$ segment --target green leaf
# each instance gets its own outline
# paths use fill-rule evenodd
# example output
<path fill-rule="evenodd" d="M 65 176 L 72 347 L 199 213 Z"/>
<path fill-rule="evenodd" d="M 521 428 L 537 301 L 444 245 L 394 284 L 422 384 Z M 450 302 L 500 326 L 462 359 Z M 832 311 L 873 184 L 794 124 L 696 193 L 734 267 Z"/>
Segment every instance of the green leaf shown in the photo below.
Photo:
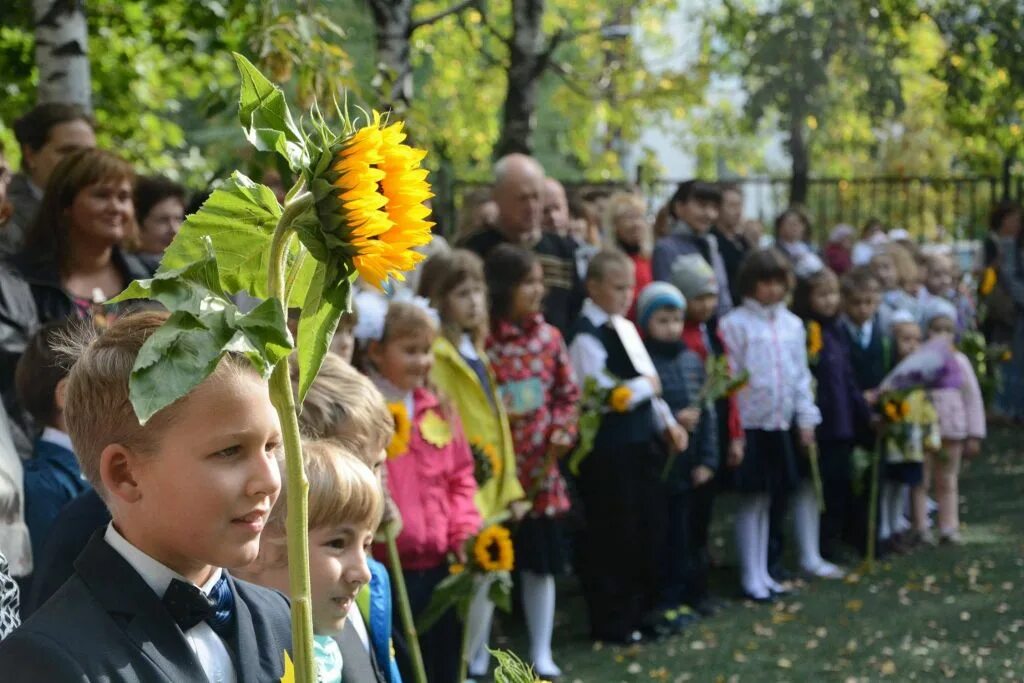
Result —
<path fill-rule="evenodd" d="M 304 136 L 292 117 L 282 90 L 271 82 L 245 57 L 237 53 L 233 53 L 242 80 L 239 107 L 239 119 L 248 140 L 257 150 L 277 152 L 286 160 L 293 171 L 300 172 L 309 165 L 310 157 L 306 147 Z"/>
<path fill-rule="evenodd" d="M 337 275 L 335 266 L 315 260 L 316 265 L 315 272 L 306 290 L 306 298 L 303 304 L 299 322 L 297 339 L 299 374 L 299 385 L 296 400 L 300 406 L 319 370 L 335 333 L 342 314 L 349 309 L 352 276 L 342 277 Z"/>
<path fill-rule="evenodd" d="M 131 375 L 129 390 L 130 399 L 140 423 L 144 424 L 157 412 L 188 393 L 204 380 L 216 367 L 224 351 L 223 347 L 230 339 L 220 336 L 205 326 L 199 319 L 187 312 L 174 312 L 163 325 L 150 336 L 140 350 Z"/>
<path fill-rule="evenodd" d="M 473 573 L 467 570 L 457 574 L 450 575 L 441 581 L 435 588 L 431 596 L 430 602 L 416 620 L 416 628 L 418 632 L 422 633 L 429 629 L 450 609 L 454 607 L 467 596 L 471 597 L 474 589 Z"/>
<path fill-rule="evenodd" d="M 208 252 L 202 238 L 206 237 L 217 256 L 220 289 L 229 294 L 243 291 L 258 299 L 266 299 L 269 294 L 267 284 L 272 236 L 283 211 L 271 190 L 236 171 L 221 188 L 217 189 L 196 213 L 189 216 L 162 259 L 158 275 L 174 272 L 202 259 Z M 314 259 L 304 259 L 296 276 L 290 305 L 297 306 L 301 304 L 315 267 Z M 295 266 L 302 246 L 295 239 L 289 250 L 290 268 Z"/>
<path fill-rule="evenodd" d="M 512 608 L 511 599 L 513 586 L 511 576 L 508 572 L 500 572 L 490 586 L 488 592 L 488 597 L 494 605 L 506 613 L 510 613 Z"/>
<path fill-rule="evenodd" d="M 289 355 L 294 347 L 293 340 L 287 326 L 286 316 L 278 299 L 271 298 L 264 301 L 247 314 L 237 316 L 235 322 L 239 331 L 246 336 L 254 346 L 263 345 L 265 349 L 264 353 L 267 361 L 271 367 L 275 366 L 279 361 Z"/>

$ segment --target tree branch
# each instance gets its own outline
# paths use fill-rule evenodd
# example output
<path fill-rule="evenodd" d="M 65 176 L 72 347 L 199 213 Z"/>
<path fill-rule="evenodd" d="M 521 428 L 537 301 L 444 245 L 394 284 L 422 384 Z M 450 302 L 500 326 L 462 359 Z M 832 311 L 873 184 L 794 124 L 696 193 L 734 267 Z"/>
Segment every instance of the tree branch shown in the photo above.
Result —
<path fill-rule="evenodd" d="M 557 62 L 551 61 L 549 64 L 552 72 L 560 78 L 571 91 L 588 100 L 595 100 L 599 99 L 595 94 L 586 90 L 577 82 L 573 80 L 567 69 Z"/>
<path fill-rule="evenodd" d="M 451 15 L 459 13 L 468 8 L 477 5 L 480 0 L 462 0 L 454 5 L 431 16 L 426 17 L 420 20 L 411 22 L 409 30 L 410 35 L 419 28 L 435 23 Z"/>

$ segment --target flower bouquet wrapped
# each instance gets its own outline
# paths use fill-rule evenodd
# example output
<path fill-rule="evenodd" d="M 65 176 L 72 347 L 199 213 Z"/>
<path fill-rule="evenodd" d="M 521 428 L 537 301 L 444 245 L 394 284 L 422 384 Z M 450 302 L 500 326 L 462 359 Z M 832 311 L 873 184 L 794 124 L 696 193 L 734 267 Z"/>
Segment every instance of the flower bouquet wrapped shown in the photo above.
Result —
<path fill-rule="evenodd" d="M 449 575 L 437 585 L 427 606 L 417 619 L 416 626 L 418 631 L 427 630 L 450 609 L 455 608 L 463 622 L 462 649 L 460 663 L 462 674 L 459 680 L 466 679 L 465 670 L 468 659 L 480 644 L 469 642 L 474 620 L 473 605 L 475 598 L 486 585 L 486 597 L 498 607 L 507 612 L 511 610 L 512 570 L 514 566 L 514 553 L 510 529 L 498 524 L 491 524 L 465 543 L 467 562 L 463 564 L 450 557 Z"/>
<path fill-rule="evenodd" d="M 587 377 L 584 381 L 581 394 L 579 413 L 579 441 L 569 461 L 570 472 L 578 476 L 580 466 L 593 449 L 594 441 L 604 416 L 609 413 L 624 413 L 628 411 L 633 392 L 617 378 L 607 372 L 607 376 L 614 384 L 611 388 L 603 387 L 596 377 Z"/>
<path fill-rule="evenodd" d="M 879 387 L 879 391 L 883 396 L 890 391 L 905 392 L 912 389 L 926 389 L 959 388 L 963 379 L 955 357 L 955 351 L 945 339 L 938 338 L 928 341 L 897 364 L 895 368 L 885 377 Z"/>

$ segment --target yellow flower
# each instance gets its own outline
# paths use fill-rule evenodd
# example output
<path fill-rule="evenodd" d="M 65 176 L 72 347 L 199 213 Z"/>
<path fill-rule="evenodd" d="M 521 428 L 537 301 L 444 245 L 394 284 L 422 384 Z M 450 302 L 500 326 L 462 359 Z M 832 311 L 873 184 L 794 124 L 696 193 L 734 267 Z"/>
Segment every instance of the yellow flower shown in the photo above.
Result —
<path fill-rule="evenodd" d="M 979 288 L 979 293 L 983 296 L 988 296 L 993 291 L 998 279 L 997 274 L 994 268 L 988 266 L 984 271 Z"/>
<path fill-rule="evenodd" d="M 483 530 L 478 536 L 474 544 L 473 552 L 477 565 L 486 572 L 511 571 L 514 565 L 514 558 L 513 547 L 510 533 L 508 529 L 502 526 L 494 525 Z"/>
<path fill-rule="evenodd" d="M 890 421 L 899 421 L 900 415 L 900 411 L 896 403 L 890 402 L 885 403 L 884 411 L 887 418 L 888 417 Z"/>
<path fill-rule="evenodd" d="M 1012 351 L 1006 349 L 1001 356 L 1000 360 L 1003 362 L 1009 362 L 1013 357 Z"/>
<path fill-rule="evenodd" d="M 449 575 L 457 575 L 463 573 L 465 570 L 465 566 L 460 563 L 455 563 L 449 566 Z"/>
<path fill-rule="evenodd" d="M 503 468 L 503 464 L 496 448 L 493 444 L 486 444 L 482 449 L 484 454 L 488 459 L 491 465 L 493 476 L 498 477 L 501 473 Z"/>
<path fill-rule="evenodd" d="M 388 409 L 394 419 L 395 430 L 394 434 L 386 450 L 387 456 L 390 460 L 404 455 L 408 449 L 411 436 L 412 424 L 406 409 L 404 402 L 388 403 Z"/>
<path fill-rule="evenodd" d="M 821 325 L 816 321 L 810 321 L 807 325 L 807 355 L 810 360 L 816 360 L 822 349 L 823 345 Z"/>
<path fill-rule="evenodd" d="M 632 392 L 627 386 L 619 385 L 610 392 L 608 400 L 609 405 L 614 412 L 623 413 L 628 411 L 630 402 L 632 397 Z"/>
<path fill-rule="evenodd" d="M 427 152 L 406 145 L 401 123 L 384 126 L 379 112 L 374 111 L 371 123 L 359 129 L 329 150 L 331 158 L 326 171 L 314 183 L 318 212 L 328 237 L 328 249 L 341 248 L 364 279 L 379 289 L 389 278 L 404 280 L 403 272 L 411 269 L 425 257 L 412 248 L 430 243 L 432 223 L 426 219 L 431 211 L 422 203 L 433 196 L 426 178 L 428 172 L 419 166 Z"/>
<path fill-rule="evenodd" d="M 906 418 L 910 412 L 910 402 L 905 400 L 900 403 L 899 410 L 902 418 Z"/>

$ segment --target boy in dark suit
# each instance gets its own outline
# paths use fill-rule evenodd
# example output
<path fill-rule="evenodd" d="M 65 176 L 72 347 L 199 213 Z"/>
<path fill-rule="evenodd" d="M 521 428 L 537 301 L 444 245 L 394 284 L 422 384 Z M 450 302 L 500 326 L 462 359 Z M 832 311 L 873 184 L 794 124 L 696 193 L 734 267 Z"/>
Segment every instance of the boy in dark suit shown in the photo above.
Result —
<path fill-rule="evenodd" d="M 166 321 L 167 313 L 146 312 L 119 318 L 102 335 L 84 346 L 68 378 L 65 411 L 68 429 L 83 471 L 111 511 L 112 523 L 96 532 L 75 563 L 75 573 L 25 624 L 0 645 L 0 672 L 11 681 L 234 681 L 250 683 L 278 680 L 283 674 L 284 651 L 291 648 L 288 602 L 280 593 L 238 581 L 221 568 L 249 565 L 258 554 L 261 532 L 281 488 L 277 457 L 281 438 L 278 421 L 270 401 L 267 385 L 242 356 L 227 356 L 209 378 L 141 427 L 128 399 L 128 379 L 141 345 Z"/>

